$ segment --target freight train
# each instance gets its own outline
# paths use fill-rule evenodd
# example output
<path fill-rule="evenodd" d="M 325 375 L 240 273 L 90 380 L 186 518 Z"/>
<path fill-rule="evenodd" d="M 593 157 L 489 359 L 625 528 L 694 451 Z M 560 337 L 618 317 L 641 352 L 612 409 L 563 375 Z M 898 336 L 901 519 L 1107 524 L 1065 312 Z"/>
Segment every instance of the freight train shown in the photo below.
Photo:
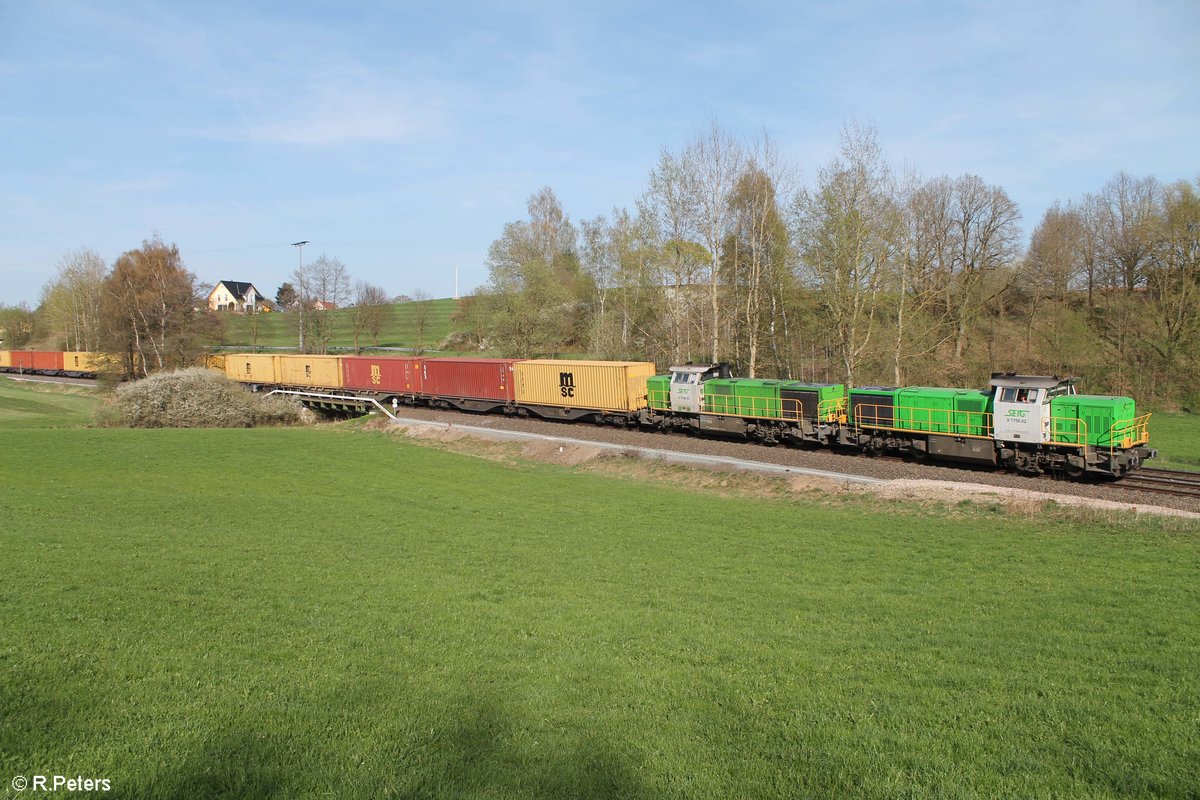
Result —
<path fill-rule="evenodd" d="M 660 376 L 651 362 L 520 359 L 231 354 L 209 358 L 206 363 L 254 391 L 289 393 L 314 406 L 352 410 L 418 405 L 483 413 L 494 412 L 556 420 L 739 438 L 763 443 L 853 449 L 866 454 L 896 453 L 915 459 L 980 465 L 1032 475 L 1047 473 L 1120 477 L 1157 455 L 1149 446 L 1148 414 L 1138 415 L 1132 398 L 1079 394 L 1073 379 L 994 372 L 986 390 L 922 387 L 848 387 L 839 384 L 733 377 L 725 365 L 681 365 Z M 56 374 L 87 374 L 78 369 L 87 354 L 32 354 L 28 351 L 0 351 L 0 371 L 44 371 Z"/>
<path fill-rule="evenodd" d="M 682 365 L 660 376 L 650 362 L 233 354 L 225 357 L 225 374 L 257 391 L 290 391 L 319 404 L 373 402 L 396 407 L 402 404 L 516 415 L 741 438 L 760 442 L 850 448 L 870 454 L 899 453 L 912 458 L 985 465 L 1030 474 L 1052 472 L 1077 477 L 1087 474 L 1117 477 L 1136 469 L 1157 452 L 1147 447 L 1149 414 L 1138 415 L 1132 398 L 1078 394 L 1074 380 L 1006 373 L 993 373 L 987 390 L 919 387 L 861 387 L 772 379 L 734 378 L 725 365 Z"/>

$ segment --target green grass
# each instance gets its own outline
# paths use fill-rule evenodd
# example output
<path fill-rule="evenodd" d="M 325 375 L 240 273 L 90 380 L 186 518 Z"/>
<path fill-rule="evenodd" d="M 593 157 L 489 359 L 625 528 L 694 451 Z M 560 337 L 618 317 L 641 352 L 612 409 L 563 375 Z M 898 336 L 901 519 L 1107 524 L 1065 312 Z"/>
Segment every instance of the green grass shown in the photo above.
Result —
<path fill-rule="evenodd" d="M 1153 467 L 1200 470 L 1200 415 L 1195 414 L 1166 412 L 1153 414 L 1150 421 L 1150 445 L 1159 451 L 1159 457 L 1147 464 Z"/>
<path fill-rule="evenodd" d="M 451 317 L 458 305 L 454 299 L 427 300 L 427 317 L 424 335 L 420 336 L 417 329 L 422 303 L 409 302 L 395 305 L 393 317 L 381 334 L 379 346 L 434 349 L 447 337 L 450 331 Z M 256 320 L 258 325 L 257 347 L 296 347 L 298 340 L 296 314 L 292 312 L 259 314 L 257 319 L 237 314 L 224 314 L 225 328 L 222 345 L 233 347 L 252 347 L 254 340 L 252 327 Z M 331 344 L 338 347 L 353 347 L 354 341 L 350 307 L 326 312 L 334 322 L 334 334 Z M 360 337 L 360 346 L 371 345 L 369 337 Z"/>
<path fill-rule="evenodd" d="M 97 400 L 94 390 L 28 381 L 16 381 L 0 376 L 0 430 L 36 428 L 72 427 L 89 424 L 95 411 Z"/>
<path fill-rule="evenodd" d="M 6 579 L 0 586 L 0 770 L 5 777 L 42 772 L 109 778 L 118 797 L 1192 797 L 1200 784 L 1198 575 L 1200 538 L 1151 523 L 1115 526 L 966 513 L 822 506 L 811 502 L 725 498 L 545 465 L 496 463 L 407 444 L 382 434 L 323 428 L 282 430 L 7 430 L 0 454 L 0 506 Z"/>

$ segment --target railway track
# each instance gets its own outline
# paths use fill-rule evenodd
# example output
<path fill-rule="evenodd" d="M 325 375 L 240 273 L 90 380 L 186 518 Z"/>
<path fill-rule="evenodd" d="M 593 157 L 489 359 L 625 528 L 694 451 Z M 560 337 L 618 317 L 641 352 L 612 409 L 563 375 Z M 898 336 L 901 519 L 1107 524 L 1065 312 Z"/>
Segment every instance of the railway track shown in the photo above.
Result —
<path fill-rule="evenodd" d="M 1113 484 L 1114 487 L 1134 491 L 1173 495 L 1183 497 L 1200 498 L 1200 472 L 1152 468 L 1143 468 L 1138 471 L 1125 476 Z"/>

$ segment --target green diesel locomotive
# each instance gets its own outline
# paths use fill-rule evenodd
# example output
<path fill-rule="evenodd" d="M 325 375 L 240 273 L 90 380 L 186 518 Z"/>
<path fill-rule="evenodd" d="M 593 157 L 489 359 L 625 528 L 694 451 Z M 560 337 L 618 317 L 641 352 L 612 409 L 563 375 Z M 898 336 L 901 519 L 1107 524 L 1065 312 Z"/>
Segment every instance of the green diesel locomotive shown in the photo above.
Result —
<path fill-rule="evenodd" d="M 770 444 L 785 442 L 856 448 L 867 453 L 895 452 L 919 459 L 932 459 L 1010 468 L 1026 474 L 1058 472 L 1077 477 L 1087 474 L 1121 476 L 1157 454 L 1147 446 L 1149 414 L 1138 416 L 1133 398 L 1077 394 L 1075 380 L 995 372 L 986 391 L 935 387 L 859 387 L 769 379 L 734 379 L 723 366 L 685 365 L 647 380 L 648 401 L 640 422 L 645 425 L 744 437 Z"/>

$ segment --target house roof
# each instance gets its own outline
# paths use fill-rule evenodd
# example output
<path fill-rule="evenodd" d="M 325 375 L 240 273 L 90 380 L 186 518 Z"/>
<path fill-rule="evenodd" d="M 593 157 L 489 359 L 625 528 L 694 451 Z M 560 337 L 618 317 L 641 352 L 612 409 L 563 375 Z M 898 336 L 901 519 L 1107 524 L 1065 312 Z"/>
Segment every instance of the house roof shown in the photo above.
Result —
<path fill-rule="evenodd" d="M 235 296 L 240 298 L 244 298 L 249 290 L 254 287 L 252 283 L 248 282 L 242 282 L 226 280 L 218 281 L 217 286 L 224 285 L 229 292 Z M 256 287 L 254 292 L 258 294 Z"/>

